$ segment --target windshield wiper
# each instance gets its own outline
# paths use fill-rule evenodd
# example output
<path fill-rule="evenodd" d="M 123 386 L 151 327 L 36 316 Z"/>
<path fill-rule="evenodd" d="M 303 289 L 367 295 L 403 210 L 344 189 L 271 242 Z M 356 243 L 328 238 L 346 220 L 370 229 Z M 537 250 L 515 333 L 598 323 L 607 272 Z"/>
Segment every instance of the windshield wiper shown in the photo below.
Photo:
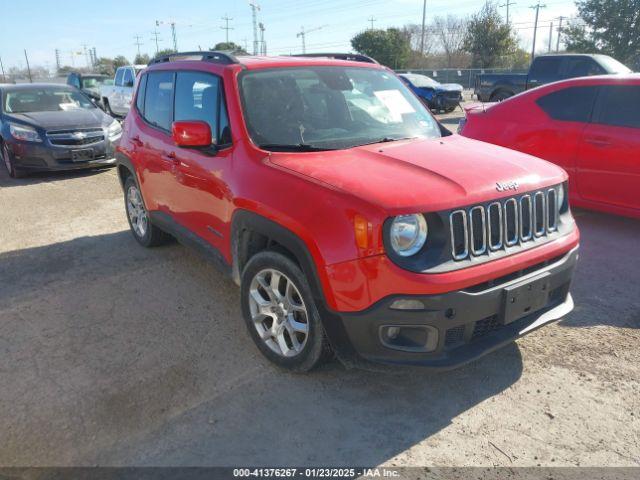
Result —
<path fill-rule="evenodd" d="M 375 144 L 380 143 L 386 143 L 404 140 L 415 139 L 420 137 L 414 136 L 410 136 L 408 137 L 384 137 L 368 142 L 356 145 L 357 146 L 362 146 Z"/>
<path fill-rule="evenodd" d="M 336 149 L 315 146 L 313 145 L 303 143 L 295 144 L 281 144 L 273 143 L 271 144 L 262 144 L 258 145 L 261 149 L 276 151 L 281 151 L 288 152 L 286 151 L 307 152 L 314 152 L 335 150 Z"/>

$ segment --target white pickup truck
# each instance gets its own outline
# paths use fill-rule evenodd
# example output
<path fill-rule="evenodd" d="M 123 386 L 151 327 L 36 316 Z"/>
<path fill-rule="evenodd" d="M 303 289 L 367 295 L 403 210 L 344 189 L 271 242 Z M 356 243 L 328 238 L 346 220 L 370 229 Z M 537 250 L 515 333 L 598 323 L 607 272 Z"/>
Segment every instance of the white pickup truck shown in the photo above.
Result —
<path fill-rule="evenodd" d="M 106 112 L 113 116 L 120 117 L 124 117 L 128 113 L 133 94 L 135 81 L 137 76 L 147 65 L 120 66 L 115 72 L 114 85 L 106 85 L 101 87 L 101 100 Z"/>

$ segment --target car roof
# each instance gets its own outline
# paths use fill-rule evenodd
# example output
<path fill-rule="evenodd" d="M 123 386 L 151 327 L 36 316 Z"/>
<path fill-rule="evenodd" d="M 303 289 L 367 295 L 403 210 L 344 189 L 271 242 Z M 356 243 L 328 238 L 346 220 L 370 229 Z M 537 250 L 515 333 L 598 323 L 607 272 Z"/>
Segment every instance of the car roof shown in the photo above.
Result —
<path fill-rule="evenodd" d="M 207 66 L 215 65 L 219 68 L 235 68 L 239 67 L 248 70 L 310 66 L 337 66 L 364 67 L 380 69 L 387 68 L 380 65 L 372 59 L 358 54 L 338 54 L 334 53 L 293 56 L 270 56 L 236 55 L 225 52 L 190 52 L 169 55 L 155 59 L 149 64 L 149 69 L 166 69 L 167 65 L 174 66 L 178 64 L 188 64 L 190 68 L 201 65 L 203 70 L 208 70 Z M 202 56 L 202 59 L 192 57 Z M 182 59 L 176 58 L 182 56 Z"/>

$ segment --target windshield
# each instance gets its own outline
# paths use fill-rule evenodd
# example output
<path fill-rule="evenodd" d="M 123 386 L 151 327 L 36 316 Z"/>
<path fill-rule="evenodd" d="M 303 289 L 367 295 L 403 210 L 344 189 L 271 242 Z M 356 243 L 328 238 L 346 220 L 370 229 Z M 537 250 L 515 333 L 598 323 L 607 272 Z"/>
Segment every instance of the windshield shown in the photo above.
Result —
<path fill-rule="evenodd" d="M 303 149 L 343 149 L 361 145 L 414 137 L 440 137 L 439 125 L 422 104 L 394 74 L 381 69 L 327 66 L 323 67 L 301 67 L 252 71 L 242 73 L 240 84 L 244 112 L 248 130 L 254 143 L 264 148 L 276 150 L 288 146 Z"/>
<path fill-rule="evenodd" d="M 52 87 L 41 87 L 38 88 L 9 91 L 5 94 L 4 107 L 5 112 L 10 113 L 20 113 L 62 111 L 77 109 L 90 109 L 95 107 L 91 101 L 81 92 L 67 89 Z"/>
<path fill-rule="evenodd" d="M 101 86 L 106 84 L 108 77 L 83 77 L 82 80 L 82 88 L 90 89 L 93 88 L 97 88 Z"/>
<path fill-rule="evenodd" d="M 433 88 L 439 86 L 439 83 L 427 76 L 419 74 L 406 74 L 402 75 L 411 82 L 414 86 L 419 87 L 426 87 Z"/>
<path fill-rule="evenodd" d="M 608 73 L 630 73 L 633 71 L 617 60 L 611 57 L 604 55 L 600 55 L 602 56 L 598 56 L 599 63 L 603 66 Z"/>

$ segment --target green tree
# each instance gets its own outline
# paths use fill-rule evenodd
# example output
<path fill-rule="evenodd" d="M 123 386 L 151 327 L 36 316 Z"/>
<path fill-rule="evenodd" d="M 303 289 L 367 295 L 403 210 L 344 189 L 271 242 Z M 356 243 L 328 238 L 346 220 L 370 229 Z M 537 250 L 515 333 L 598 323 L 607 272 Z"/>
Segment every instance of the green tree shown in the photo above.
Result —
<path fill-rule="evenodd" d="M 236 44 L 233 42 L 218 42 L 211 50 L 218 51 L 229 51 L 239 55 L 247 55 L 247 52 L 241 46 Z"/>
<path fill-rule="evenodd" d="M 576 4 L 582 24 L 575 22 L 563 31 L 563 38 L 568 51 L 584 53 L 602 53 L 610 55 L 623 62 L 631 63 L 640 57 L 640 0 L 577 0 Z"/>
<path fill-rule="evenodd" d="M 497 4 L 487 1 L 480 11 L 473 15 L 468 24 L 463 44 L 463 48 L 471 54 L 473 67 L 495 67 L 508 65 L 509 59 L 517 50 L 518 42 L 515 34 L 509 25 L 504 22 L 498 11 Z"/>
<path fill-rule="evenodd" d="M 172 49 L 164 49 L 158 51 L 155 56 L 157 57 L 161 56 L 174 54 L 177 53 L 176 50 Z"/>
<path fill-rule="evenodd" d="M 110 58 L 106 57 L 99 57 L 96 62 L 95 71 L 98 73 L 111 76 L 115 74 L 114 60 Z"/>
<path fill-rule="evenodd" d="M 127 58 L 121 55 L 117 56 L 113 59 L 113 65 L 114 69 L 116 69 L 123 66 L 130 65 L 130 64 Z"/>
<path fill-rule="evenodd" d="M 373 29 L 362 32 L 353 37 L 351 41 L 351 45 L 356 52 L 369 56 L 377 60 L 378 62 L 391 68 L 398 69 L 406 68 L 410 55 L 411 51 L 409 39 L 402 31 L 396 28 L 390 28 L 386 30 L 375 30 Z"/>
<path fill-rule="evenodd" d="M 135 58 L 134 59 L 134 64 L 139 65 L 147 64 L 150 62 L 150 58 L 148 54 L 137 54 Z"/>

